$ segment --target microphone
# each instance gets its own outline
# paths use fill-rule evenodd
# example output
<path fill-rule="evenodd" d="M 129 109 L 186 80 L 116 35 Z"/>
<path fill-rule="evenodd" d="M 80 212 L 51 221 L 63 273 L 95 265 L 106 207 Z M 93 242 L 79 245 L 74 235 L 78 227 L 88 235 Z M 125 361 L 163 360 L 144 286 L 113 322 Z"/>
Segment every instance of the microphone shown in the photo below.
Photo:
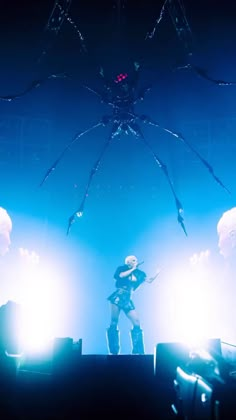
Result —
<path fill-rule="evenodd" d="M 144 263 L 144 261 L 140 261 L 142 262 L 138 263 L 136 267 L 138 267 Z"/>

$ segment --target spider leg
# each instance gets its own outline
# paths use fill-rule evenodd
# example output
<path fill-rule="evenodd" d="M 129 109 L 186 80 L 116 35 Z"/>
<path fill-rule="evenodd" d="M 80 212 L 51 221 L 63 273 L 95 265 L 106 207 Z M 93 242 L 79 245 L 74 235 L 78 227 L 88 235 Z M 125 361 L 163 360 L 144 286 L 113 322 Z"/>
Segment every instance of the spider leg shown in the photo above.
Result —
<path fill-rule="evenodd" d="M 86 85 L 82 85 L 82 87 L 86 89 L 100 98 L 101 102 L 103 102 L 103 98 L 102 94 L 95 90 L 96 89 L 90 88 L 90 87 Z"/>
<path fill-rule="evenodd" d="M 206 70 L 197 66 L 191 65 L 190 64 L 190 68 L 194 70 L 200 77 L 204 78 L 209 81 L 219 86 L 231 86 L 236 84 L 235 82 L 231 81 L 226 81 L 219 79 L 215 79 L 209 76 Z"/>
<path fill-rule="evenodd" d="M 212 166 L 207 162 L 205 158 L 203 158 L 199 152 L 180 134 L 169 129 L 165 128 L 161 126 L 156 122 L 145 115 L 140 115 L 142 116 L 136 116 L 139 120 L 143 122 L 161 129 L 162 130 L 167 132 L 178 139 L 183 143 L 184 143 L 187 148 L 193 152 L 202 163 L 208 170 L 217 183 L 228 193 L 231 194 L 229 190 L 215 174 Z"/>
<path fill-rule="evenodd" d="M 102 104 L 103 103 L 104 103 L 113 107 L 114 109 L 115 107 L 115 106 L 113 102 L 109 101 L 109 99 L 104 95 L 106 94 L 103 94 L 92 88 L 90 88 L 90 87 L 86 85 L 82 85 L 82 87 L 86 89 L 97 96 L 98 97 L 100 98 Z"/>
<path fill-rule="evenodd" d="M 82 200 L 79 206 L 75 212 L 70 216 L 68 221 L 67 236 L 69 233 L 72 225 L 75 221 L 77 216 L 78 217 L 82 217 L 83 215 L 84 210 L 85 202 L 88 196 L 89 190 L 94 176 L 98 169 L 99 169 L 101 161 L 111 142 L 115 137 L 119 136 L 120 132 L 119 124 L 115 123 L 113 126 L 112 131 L 104 145 L 100 153 L 98 158 L 95 162 L 90 172 L 85 190 Z"/>
<path fill-rule="evenodd" d="M 132 122 L 128 126 L 130 133 L 142 141 L 149 150 L 151 153 L 155 161 L 159 167 L 163 172 L 168 182 L 175 200 L 176 207 L 177 211 L 177 219 L 183 230 L 186 236 L 187 236 L 186 228 L 185 228 L 183 216 L 182 217 L 183 209 L 182 204 L 178 198 L 176 193 L 172 182 L 169 175 L 167 167 L 153 150 L 145 138 L 140 128 L 136 123 Z"/>
<path fill-rule="evenodd" d="M 30 92 L 30 91 L 39 87 L 46 81 L 52 78 L 56 79 L 57 78 L 65 78 L 69 76 L 64 73 L 60 73 L 58 74 L 52 74 L 43 79 L 33 81 L 26 89 L 19 93 L 11 95 L 4 96 L 0 96 L 0 100 L 8 101 L 9 102 L 13 100 L 21 97 L 25 95 Z"/>
<path fill-rule="evenodd" d="M 152 39 L 154 36 L 157 28 L 163 18 L 165 12 L 165 8 L 168 1 L 169 0 L 165 0 L 161 10 L 160 13 L 160 14 L 156 20 L 155 25 L 152 31 L 147 33 L 145 39 Z"/>
<path fill-rule="evenodd" d="M 173 1 L 171 0 L 167 2 L 167 8 L 173 24 L 180 41 L 182 42 L 187 54 L 192 56 L 193 48 L 193 36 L 189 23 L 187 19 L 186 13 L 183 2 L 182 0 L 177 0 Z"/>
<path fill-rule="evenodd" d="M 64 8 L 59 4 L 58 0 L 55 0 L 54 5 L 49 18 L 45 29 L 48 30 L 53 30 L 56 34 L 57 35 L 63 24 L 65 19 L 68 15 L 69 10 L 72 2 L 72 0 L 66 0 L 65 4 L 65 8 Z"/>
<path fill-rule="evenodd" d="M 94 129 L 102 125 L 103 126 L 110 122 L 111 116 L 106 116 L 108 117 L 103 117 L 102 120 L 85 130 L 77 133 L 67 145 L 52 165 L 47 171 L 44 177 L 39 186 L 41 187 L 50 175 L 56 168 L 59 163 L 66 153 L 72 146 L 75 143 L 84 135 L 88 133 Z"/>
<path fill-rule="evenodd" d="M 151 90 L 152 86 L 149 86 L 141 90 L 140 91 L 134 101 L 132 102 L 134 106 L 138 101 L 140 101 L 144 100 L 144 98 L 145 94 Z"/>
<path fill-rule="evenodd" d="M 227 81 L 219 79 L 215 79 L 208 75 L 208 72 L 204 69 L 195 65 L 189 64 L 185 64 L 187 65 L 180 66 L 175 69 L 177 70 L 188 69 L 192 70 L 199 76 L 219 86 L 231 86 L 236 85 L 236 82 L 232 81 Z"/>

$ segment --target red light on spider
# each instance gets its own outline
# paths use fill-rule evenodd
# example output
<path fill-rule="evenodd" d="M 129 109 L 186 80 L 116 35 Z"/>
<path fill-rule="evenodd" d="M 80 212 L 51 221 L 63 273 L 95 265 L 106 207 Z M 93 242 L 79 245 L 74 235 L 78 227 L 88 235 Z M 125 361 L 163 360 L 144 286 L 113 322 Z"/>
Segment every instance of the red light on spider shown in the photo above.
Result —
<path fill-rule="evenodd" d="M 120 82 L 128 77 L 128 74 L 126 73 L 121 73 L 117 75 L 115 80 L 113 81 L 116 83 L 120 83 Z"/>

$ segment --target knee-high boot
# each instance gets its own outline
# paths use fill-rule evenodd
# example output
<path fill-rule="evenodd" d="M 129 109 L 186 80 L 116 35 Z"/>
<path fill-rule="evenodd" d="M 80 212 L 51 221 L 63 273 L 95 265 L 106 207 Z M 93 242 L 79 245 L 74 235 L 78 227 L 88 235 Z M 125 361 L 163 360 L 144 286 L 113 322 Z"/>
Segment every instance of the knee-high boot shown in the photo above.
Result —
<path fill-rule="evenodd" d="M 142 329 L 139 327 L 134 327 L 130 332 L 131 337 L 132 349 L 132 354 L 144 354 L 145 352 L 144 348 L 143 333 Z"/>
<path fill-rule="evenodd" d="M 118 328 L 115 326 L 110 326 L 107 330 L 107 335 L 106 333 L 107 338 L 107 342 L 109 353 L 115 355 L 119 354 L 120 350 L 120 334 Z"/>

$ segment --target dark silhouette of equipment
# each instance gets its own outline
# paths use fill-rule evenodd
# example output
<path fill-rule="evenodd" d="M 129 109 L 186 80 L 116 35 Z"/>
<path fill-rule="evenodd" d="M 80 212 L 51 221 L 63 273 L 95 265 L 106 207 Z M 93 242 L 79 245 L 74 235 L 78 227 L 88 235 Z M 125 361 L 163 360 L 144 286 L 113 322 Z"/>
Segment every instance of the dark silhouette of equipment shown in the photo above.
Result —
<path fill-rule="evenodd" d="M 235 381 L 230 380 L 229 367 L 225 360 L 220 356 L 216 359 L 208 352 L 200 349 L 191 353 L 185 367 L 177 367 L 174 381 L 175 401 L 171 407 L 178 420 L 217 420 L 232 419 L 236 418 L 236 404 L 233 395 L 235 395 L 236 385 Z"/>

